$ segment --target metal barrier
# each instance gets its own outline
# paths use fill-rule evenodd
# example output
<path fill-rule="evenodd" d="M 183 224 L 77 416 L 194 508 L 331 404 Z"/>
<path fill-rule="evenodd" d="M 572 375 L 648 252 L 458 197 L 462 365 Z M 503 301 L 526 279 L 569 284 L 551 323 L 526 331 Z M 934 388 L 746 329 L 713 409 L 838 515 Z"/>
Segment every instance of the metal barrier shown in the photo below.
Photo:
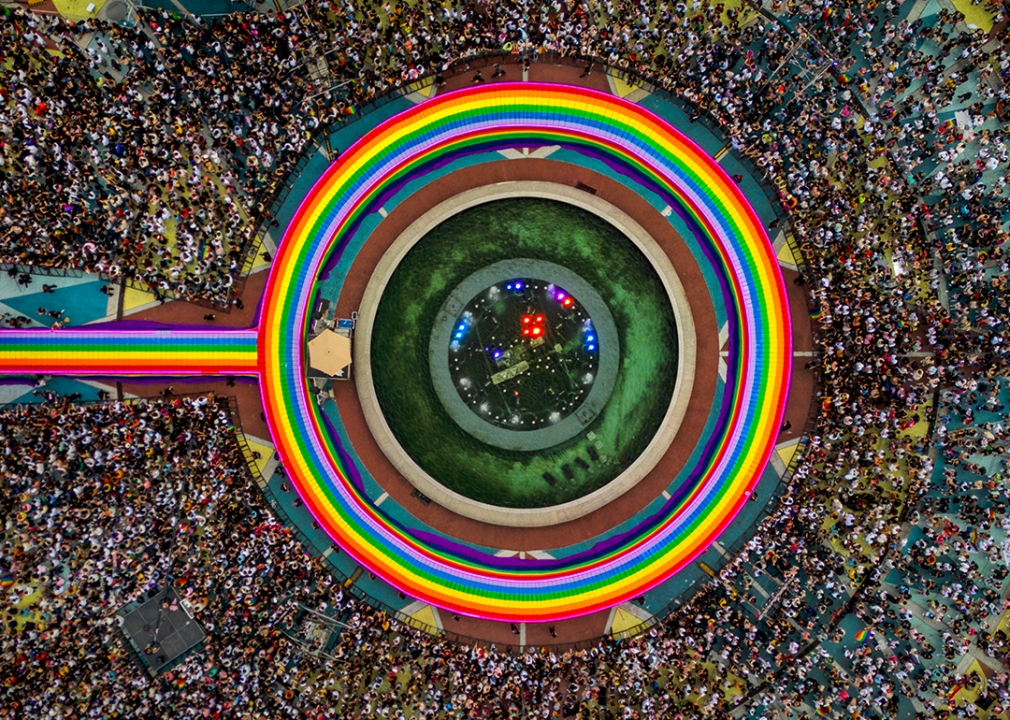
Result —
<path fill-rule="evenodd" d="M 17 275 L 24 274 L 35 276 L 80 278 L 90 274 L 83 269 L 71 268 L 63 268 L 56 266 L 42 266 L 31 264 L 0 263 L 0 272 L 13 272 Z M 95 277 L 104 277 L 97 273 L 89 273 L 97 276 Z"/>
<path fill-rule="evenodd" d="M 489 50 L 466 55 L 446 63 L 440 71 L 429 71 L 370 100 L 356 109 L 355 113 L 316 128 L 299 158 L 278 184 L 276 192 L 270 197 L 268 209 L 256 217 L 253 235 L 262 242 L 269 229 L 269 222 L 275 217 L 287 199 L 294 183 L 301 175 L 308 161 L 323 144 L 322 136 L 328 137 L 337 131 L 357 122 L 374 110 L 402 97 L 430 87 L 438 76 L 453 77 L 461 72 L 460 68 L 465 65 L 467 73 L 474 68 L 487 67 L 494 61 L 518 65 L 533 52 L 516 53 L 503 50 Z M 576 54 L 563 56 L 557 53 L 536 53 L 537 63 L 561 64 L 574 66 L 591 64 L 610 76 L 639 85 L 685 111 L 697 109 L 687 101 L 657 85 L 648 78 L 639 76 L 629 70 L 611 66 L 603 59 L 595 56 Z M 718 124 L 718 118 L 701 109 L 700 114 L 707 120 L 706 127 L 717 134 L 727 145 L 727 150 L 748 172 L 758 183 L 778 218 L 786 216 L 778 191 L 765 175 L 758 170 L 751 160 L 733 148 L 728 137 Z M 336 90 L 335 86 L 325 92 Z"/>
<path fill-rule="evenodd" d="M 778 508 L 778 503 L 793 475 L 805 456 L 808 448 L 808 435 L 816 419 L 816 410 L 810 410 L 799 445 L 780 479 L 772 496 L 752 523 L 748 532 L 744 533 L 728 547 L 717 565 L 718 572 L 727 566 L 761 528 L 762 523 Z M 236 439 L 251 477 L 276 515 L 289 527 L 310 554 L 317 559 L 325 559 L 325 555 L 299 527 L 285 511 L 266 478 L 261 474 L 253 451 L 243 433 L 237 413 L 229 407 L 236 432 Z M 686 594 L 682 593 L 663 609 L 648 620 L 620 632 L 575 642 L 530 646 L 519 649 L 526 652 L 553 651 L 560 652 L 590 648 L 605 640 L 626 640 L 641 634 L 666 621 L 674 612 L 689 605 L 696 594 L 704 589 L 706 585 L 701 585 Z M 412 628 L 465 645 L 489 646 L 494 643 L 428 625 L 373 597 L 352 583 L 349 578 L 332 563 L 328 563 L 329 569 L 351 595 L 375 608 L 382 610 L 389 617 Z"/>
<path fill-rule="evenodd" d="M 253 451 L 241 428 L 241 423 L 237 413 L 237 403 L 229 402 L 228 407 L 235 430 L 236 441 L 246 463 L 247 469 L 253 482 L 259 487 L 265 499 L 273 511 L 295 535 L 308 553 L 318 560 L 326 561 L 325 555 L 288 515 L 269 484 L 269 479 L 264 477 L 260 471 Z M 330 572 L 339 580 L 345 591 L 359 600 L 386 613 L 390 618 L 415 629 L 433 635 L 441 635 L 442 631 L 410 616 L 369 595 L 352 583 L 350 578 L 332 563 L 327 563 Z M 226 399 L 234 402 L 234 397 Z"/>
<path fill-rule="evenodd" d="M 253 265 L 255 254 L 250 251 L 263 243 L 263 239 L 269 230 L 269 223 L 286 201 L 296 180 L 304 170 L 309 160 L 320 148 L 320 138 L 356 122 L 373 110 L 434 83 L 437 72 L 432 71 L 411 81 L 407 85 L 394 88 L 362 105 L 355 114 L 319 127 L 307 141 L 305 150 L 279 183 L 267 210 L 259 215 L 245 247 L 241 267 L 244 272 Z M 652 79 L 625 68 L 612 67 L 600 57 L 577 54 L 565 56 L 555 53 L 536 53 L 536 61 L 572 65 L 591 63 L 613 77 L 638 84 L 667 101 L 705 117 L 708 127 L 727 142 L 726 151 L 749 170 L 767 196 L 778 218 L 785 215 L 774 187 L 753 165 L 749 160 L 731 147 L 726 135 L 719 126 L 719 118 L 655 84 Z M 241 431 L 237 416 L 229 403 L 236 429 L 236 438 L 250 474 L 277 515 L 284 519 L 314 557 L 323 558 L 322 554 L 309 538 L 290 520 L 269 485 L 259 472 L 253 453 Z M 800 449 L 795 452 L 788 468 L 781 478 L 771 499 L 752 524 L 751 531 L 734 541 L 717 565 L 720 572 L 745 545 L 772 511 L 806 452 L 807 442 L 804 434 Z M 420 630 L 470 644 L 487 644 L 483 641 L 432 627 L 403 614 L 351 584 L 347 584 L 348 592 L 404 624 Z M 502 50 L 475 53 L 461 57 L 448 64 L 438 74 L 452 77 L 464 63 L 468 71 L 483 60 L 485 67 L 496 61 L 521 62 L 528 53 L 516 54 Z M 618 640 L 635 636 L 664 621 L 671 612 L 690 603 L 695 594 L 705 588 L 703 584 L 686 596 L 680 595 L 663 610 L 648 621 L 612 636 Z M 817 403 L 812 403 L 804 433 L 808 432 L 816 413 Z M 330 562 L 331 571 L 345 584 L 349 580 Z M 589 647 L 600 641 L 602 637 L 578 643 Z M 574 644 L 566 643 L 550 647 L 570 649 Z"/>
<path fill-rule="evenodd" d="M 262 216 L 257 233 L 260 238 L 267 232 L 266 220 L 274 216 L 287 198 L 294 181 L 301 173 L 310 156 L 318 150 L 319 136 L 324 133 L 328 135 L 364 117 L 372 110 L 430 85 L 435 81 L 436 72 L 431 72 L 406 86 L 393 90 L 361 107 L 355 115 L 318 128 L 308 143 L 310 150 L 304 153 L 283 183 L 268 212 Z M 731 544 L 717 564 L 717 572 L 726 567 L 760 528 L 761 524 L 772 514 L 793 475 L 807 454 L 809 434 L 815 424 L 819 409 L 818 390 L 810 406 L 798 448 L 780 479 L 775 491 L 749 529 Z M 613 68 L 600 58 L 580 55 L 562 56 L 550 53 L 540 53 L 537 61 L 571 65 L 591 64 L 602 66 L 603 71 L 615 77 L 645 86 L 647 90 L 684 109 L 692 108 L 683 99 L 623 69 Z M 622 632 L 585 641 L 532 648 L 570 649 L 578 645 L 590 647 L 608 638 L 616 640 L 628 639 L 649 630 L 678 609 L 689 605 L 694 596 L 705 588 L 705 583 L 692 590 L 681 594 L 652 618 Z M 352 594 L 373 606 L 383 609 L 389 616 L 418 629 L 466 644 L 489 644 L 488 642 L 428 626 L 372 597 L 352 584 L 347 589 Z M 485 67 L 504 58 L 515 63 L 522 62 L 524 56 L 502 51 L 489 51 L 460 58 L 454 61 L 439 73 L 444 77 L 453 77 L 464 63 L 468 72 L 479 66 Z M 787 217 L 777 190 L 757 169 L 750 160 L 738 152 L 727 142 L 726 150 L 756 178 L 778 218 Z M 257 481 L 271 505 L 290 526 L 294 527 L 270 489 L 267 481 L 260 477 Z M 259 474 L 249 446 L 243 439 L 241 443 L 250 471 L 254 478 Z M 312 543 L 301 531 L 294 528 L 302 542 L 312 548 Z M 717 125 L 708 127 L 726 141 L 727 137 Z M 345 584 L 348 578 L 331 565 L 331 570 Z M 794 252 L 797 261 L 805 267 L 805 256 Z M 702 112 L 709 123 L 716 123 L 718 118 Z M 320 557 L 318 550 L 311 550 L 313 556 Z"/>

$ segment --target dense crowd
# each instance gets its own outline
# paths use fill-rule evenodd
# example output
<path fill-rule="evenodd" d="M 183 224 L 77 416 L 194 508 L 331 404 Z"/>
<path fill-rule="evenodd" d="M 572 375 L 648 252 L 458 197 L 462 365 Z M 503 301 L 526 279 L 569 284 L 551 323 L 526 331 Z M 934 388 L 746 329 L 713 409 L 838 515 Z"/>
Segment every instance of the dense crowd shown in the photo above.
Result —
<path fill-rule="evenodd" d="M 316 127 L 332 123 L 381 93 L 506 43 L 532 60 L 545 53 L 597 58 L 668 91 L 719 127 L 779 192 L 817 319 L 819 415 L 776 509 L 719 576 L 666 621 L 632 640 L 607 639 L 588 651 L 523 654 L 455 644 L 411 630 L 351 597 L 271 514 L 243 468 L 226 405 L 211 397 L 130 404 L 14 408 L 0 415 L 5 536 L 0 562 L 14 568 L 9 607 L 24 593 L 42 594 L 25 614 L 2 608 L 0 712 L 13 717 L 503 717 L 658 718 L 725 717 L 743 703 L 747 717 L 884 717 L 911 703 L 917 717 L 1009 716 L 1010 644 L 1005 628 L 1010 487 L 1007 481 L 1008 328 L 1005 173 L 1010 154 L 997 102 L 1006 100 L 1010 53 L 950 10 L 920 18 L 909 2 L 812 2 L 731 8 L 708 1 L 411 3 L 309 2 L 292 12 L 199 19 L 145 11 L 136 27 L 66 21 L 12 10 L 0 23 L 3 201 L 0 251 L 5 261 L 127 274 L 165 293 L 229 301 L 255 226 Z M 207 646 L 149 684 L 114 638 L 116 608 L 136 600 L 170 576 L 209 636 Z M 299 606 L 346 622 L 332 661 L 302 655 L 284 631 Z"/>
<path fill-rule="evenodd" d="M 180 22 L 156 17 L 132 27 L 94 21 L 73 24 L 58 17 L 9 10 L 0 25 L 3 85 L 0 89 L 0 163 L 4 201 L 0 218 L 0 260 L 18 265 L 101 272 L 114 279 L 124 276 L 162 296 L 208 300 L 224 306 L 237 300 L 232 288 L 252 252 L 259 252 L 253 219 L 264 221 L 272 189 L 304 147 L 316 120 L 306 113 L 292 111 L 304 94 L 302 74 L 293 71 L 299 34 L 298 16 L 263 20 L 263 34 L 219 26 L 220 40 L 209 27 L 182 32 Z"/>

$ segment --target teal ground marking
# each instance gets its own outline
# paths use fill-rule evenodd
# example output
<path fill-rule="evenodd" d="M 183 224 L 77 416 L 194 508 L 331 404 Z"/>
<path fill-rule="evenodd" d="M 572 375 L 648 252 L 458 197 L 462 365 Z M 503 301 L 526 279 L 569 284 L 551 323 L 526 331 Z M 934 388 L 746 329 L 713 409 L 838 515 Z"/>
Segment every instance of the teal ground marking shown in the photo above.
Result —
<path fill-rule="evenodd" d="M 765 226 L 777 217 L 776 211 L 769 198 L 760 185 L 760 178 L 756 177 L 749 172 L 731 150 L 723 158 L 720 163 L 723 170 L 730 176 L 743 175 L 743 179 L 737 183 L 761 221 Z"/>
<path fill-rule="evenodd" d="M 455 156 L 450 163 L 431 169 L 419 176 L 414 177 L 397 190 L 396 194 L 387 199 L 384 206 L 386 210 L 390 212 L 401 203 L 409 198 L 416 192 L 432 182 L 459 170 L 489 162 L 505 161 L 504 157 L 495 151 Z"/>
<path fill-rule="evenodd" d="M 337 430 L 338 436 L 343 449 L 353 463 L 354 467 L 361 477 L 367 496 L 375 502 L 385 491 L 363 464 L 354 449 L 353 445 L 344 428 L 344 424 L 339 414 L 339 410 L 335 402 L 328 400 L 323 406 L 323 410 Z M 381 506 L 382 512 L 406 527 L 428 531 L 448 537 L 426 524 L 420 521 L 391 497 L 385 500 Z M 490 554 L 495 553 L 498 549 L 461 540 L 457 538 L 451 538 L 454 542 Z"/>
<path fill-rule="evenodd" d="M 717 327 L 721 328 L 727 321 L 727 314 L 717 275 L 711 264 L 701 251 L 700 246 L 694 233 L 688 225 L 677 213 L 673 212 L 667 219 L 691 251 L 695 259 L 706 284 L 713 306 Z"/>
<path fill-rule="evenodd" d="M 645 594 L 644 609 L 654 615 L 661 614 L 676 598 L 680 597 L 690 590 L 699 590 L 710 577 L 698 568 L 698 562 L 704 559 L 699 558 L 681 570 L 671 578 Z"/>
<path fill-rule="evenodd" d="M 381 506 L 382 512 L 396 522 L 408 527 L 434 532 L 440 534 L 444 537 L 450 537 L 419 521 L 399 503 L 390 497 Z M 454 537 L 449 538 L 458 544 L 492 555 L 500 549 L 465 541 Z"/>
<path fill-rule="evenodd" d="M 292 489 L 287 492 L 282 491 L 281 484 L 285 481 L 280 475 L 273 475 L 268 482 L 268 486 L 273 496 L 279 504 L 279 511 L 296 527 L 305 534 L 309 541 L 320 553 L 332 546 L 332 540 L 322 528 L 313 529 L 312 524 L 314 519 L 305 504 L 295 507 L 294 502 L 300 499 L 298 493 Z"/>
<path fill-rule="evenodd" d="M 83 400 L 96 400 L 98 389 L 94 387 L 68 377 L 56 376 L 47 382 L 46 386 L 38 389 L 55 393 L 63 398 L 76 393 L 81 393 Z M 41 394 L 37 395 L 33 394 L 36 390 L 32 381 L 23 385 L 0 386 L 3 390 L 4 404 L 11 403 L 32 404 L 44 402 L 45 398 Z"/>
<path fill-rule="evenodd" d="M 324 173 L 331 164 L 323 150 L 316 149 L 299 175 L 291 180 L 292 184 L 290 192 L 276 213 L 275 218 L 281 228 L 286 229 L 301 203 L 311 190 L 317 181 Z M 279 241 L 279 237 L 274 239 Z"/>
<path fill-rule="evenodd" d="M 319 297 L 332 298 L 338 297 L 344 282 L 356 256 L 365 243 L 384 218 L 379 213 L 373 213 L 364 217 L 356 232 L 349 238 L 338 262 L 329 272 L 329 277 L 320 281 Z"/>
<path fill-rule="evenodd" d="M 657 94 L 651 94 L 642 100 L 638 104 L 659 116 L 688 137 L 713 157 L 726 144 L 722 136 L 709 130 L 704 123 L 699 121 L 691 123 L 689 113 L 663 99 Z"/>
<path fill-rule="evenodd" d="M 331 543 L 334 551 L 324 557 L 325 561 L 336 570 L 339 575 L 345 578 L 350 577 L 359 566 L 357 560 L 347 553 L 341 550 L 338 553 L 338 548 Z"/>
<path fill-rule="evenodd" d="M 330 133 L 330 144 L 335 154 L 340 154 L 355 142 L 386 120 L 416 105 L 405 97 L 400 97 L 362 115 L 355 115 L 351 118 L 361 118 L 350 120 L 338 129 Z"/>
<path fill-rule="evenodd" d="M 295 491 L 282 492 L 281 485 L 285 480 L 280 476 L 274 475 L 268 483 L 269 491 L 277 501 L 280 507 L 278 511 L 282 518 L 305 534 L 317 554 L 324 556 L 325 561 L 329 563 L 340 576 L 349 577 L 358 567 L 357 561 L 351 556 L 335 547 L 332 541 L 322 530 L 312 530 L 312 518 L 305 506 L 294 508 L 294 501 L 299 497 Z M 328 556 L 324 554 L 332 548 Z"/>
<path fill-rule="evenodd" d="M 64 316 L 70 318 L 70 325 L 79 326 L 107 317 L 109 298 L 98 290 L 106 283 L 96 278 L 90 282 L 77 282 L 67 285 L 67 278 L 51 278 L 43 276 L 35 276 L 35 282 L 28 288 L 31 292 L 19 295 L 11 295 L 0 301 L 9 308 L 48 325 L 54 323 L 51 317 L 38 315 L 38 309 L 43 308 L 47 310 L 64 310 Z M 61 285 L 51 293 L 42 293 L 42 284 Z"/>
<path fill-rule="evenodd" d="M 623 532 L 629 531 L 635 527 L 651 514 L 655 513 L 666 500 L 660 495 L 646 507 L 602 536 L 595 537 L 568 547 L 552 550 L 552 554 L 559 558 L 563 558 L 590 549 L 604 537 Z M 713 431 L 718 419 L 718 412 L 725 389 L 725 384 L 719 379 L 711 408 L 704 428 L 694 450 L 686 463 L 667 488 L 672 489 L 677 487 L 686 480 L 687 476 L 696 465 L 703 451 L 704 443 Z"/>
<path fill-rule="evenodd" d="M 19 378 L 13 377 L 10 380 L 10 384 L 0 385 L 0 405 L 6 405 L 12 403 L 38 401 L 31 396 L 31 392 L 34 388 L 34 378 L 30 377 Z M 30 400 L 21 400 L 20 398 L 27 394 Z"/>
<path fill-rule="evenodd" d="M 352 448 L 352 444 L 345 430 L 345 426 L 340 416 L 338 406 L 334 400 L 328 398 L 322 407 L 324 413 L 336 429 L 339 441 L 345 450 Z M 374 500 L 381 496 L 384 491 L 371 475 L 360 466 L 360 461 L 355 453 L 354 457 L 355 465 L 360 471 L 366 495 Z"/>
<path fill-rule="evenodd" d="M 936 0 L 928 0 L 928 1 L 922 10 L 919 17 L 925 21 L 926 19 L 938 14 L 941 8 L 940 3 Z"/>

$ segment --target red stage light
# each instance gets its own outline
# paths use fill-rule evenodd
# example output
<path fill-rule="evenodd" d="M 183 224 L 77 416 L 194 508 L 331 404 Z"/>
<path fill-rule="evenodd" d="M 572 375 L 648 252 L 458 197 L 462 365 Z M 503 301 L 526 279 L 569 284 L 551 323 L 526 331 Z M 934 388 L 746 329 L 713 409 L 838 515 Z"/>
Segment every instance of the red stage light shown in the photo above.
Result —
<path fill-rule="evenodd" d="M 535 319 L 535 322 L 539 324 L 543 322 L 545 317 L 541 315 L 537 315 Z"/>
<path fill-rule="evenodd" d="M 563 305 L 566 306 L 571 306 L 573 302 L 573 300 L 569 297 L 563 301 Z"/>
<path fill-rule="evenodd" d="M 528 315 L 526 315 L 522 317 L 522 321 L 524 324 L 528 324 L 532 322 L 532 317 Z"/>

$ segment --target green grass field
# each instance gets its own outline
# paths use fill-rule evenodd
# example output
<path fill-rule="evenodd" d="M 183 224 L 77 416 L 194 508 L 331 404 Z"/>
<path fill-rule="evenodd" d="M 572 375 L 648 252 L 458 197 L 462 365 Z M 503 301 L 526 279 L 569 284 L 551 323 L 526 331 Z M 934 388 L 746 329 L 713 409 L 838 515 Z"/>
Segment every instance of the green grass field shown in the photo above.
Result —
<path fill-rule="evenodd" d="M 676 376 L 677 351 L 674 315 L 660 279 L 637 248 L 611 225 L 591 214 L 564 203 L 532 198 L 490 202 L 465 211 L 435 228 L 409 252 L 391 278 L 380 303 L 372 338 L 372 367 L 377 394 L 387 422 L 405 451 L 429 474 L 450 489 L 478 501 L 505 507 L 540 508 L 567 502 L 594 491 L 613 479 L 642 452 L 654 435 L 668 407 Z M 563 444 L 535 452 L 511 452 L 484 445 L 456 425 L 443 408 L 432 386 L 428 364 L 428 345 L 435 316 L 448 294 L 467 276 L 488 265 L 509 258 L 541 259 L 567 267 L 591 284 L 609 308 L 617 327 L 621 352 L 621 366 L 613 393 L 603 411 L 580 435 Z"/>

